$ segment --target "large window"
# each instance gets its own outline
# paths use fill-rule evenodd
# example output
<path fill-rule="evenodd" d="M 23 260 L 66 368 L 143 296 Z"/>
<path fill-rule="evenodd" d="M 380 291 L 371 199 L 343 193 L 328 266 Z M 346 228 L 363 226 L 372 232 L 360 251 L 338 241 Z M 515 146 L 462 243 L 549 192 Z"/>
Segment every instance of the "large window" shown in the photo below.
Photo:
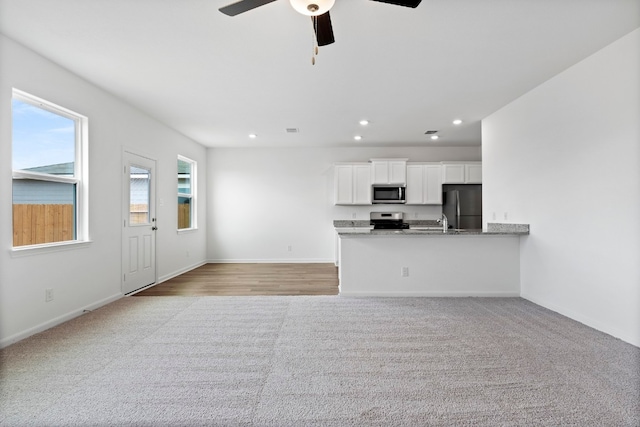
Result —
<path fill-rule="evenodd" d="M 185 157 L 178 156 L 177 165 L 177 178 L 178 200 L 178 230 L 195 229 L 197 225 L 196 220 L 196 162 Z"/>
<path fill-rule="evenodd" d="M 87 240 L 86 171 L 86 152 L 87 118 L 51 103 L 14 89 L 12 100 L 12 106 L 13 232 L 13 247 L 21 247 Z"/>

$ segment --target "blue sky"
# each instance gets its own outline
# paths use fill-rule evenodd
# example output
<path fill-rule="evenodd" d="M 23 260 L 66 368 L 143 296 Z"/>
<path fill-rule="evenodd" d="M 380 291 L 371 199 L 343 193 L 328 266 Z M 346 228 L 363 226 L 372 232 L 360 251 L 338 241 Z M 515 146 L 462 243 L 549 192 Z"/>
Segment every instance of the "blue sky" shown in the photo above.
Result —
<path fill-rule="evenodd" d="M 12 102 L 13 140 L 13 169 L 17 170 L 60 163 L 73 162 L 75 149 L 75 124 L 73 120 L 50 112 L 14 98 Z"/>

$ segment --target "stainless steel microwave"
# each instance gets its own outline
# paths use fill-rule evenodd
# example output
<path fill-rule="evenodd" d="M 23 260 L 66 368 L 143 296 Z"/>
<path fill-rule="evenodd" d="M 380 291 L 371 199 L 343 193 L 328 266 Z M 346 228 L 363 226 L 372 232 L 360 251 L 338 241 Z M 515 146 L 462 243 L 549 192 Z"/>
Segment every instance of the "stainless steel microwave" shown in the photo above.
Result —
<path fill-rule="evenodd" d="M 402 186 L 394 185 L 372 185 L 372 202 L 375 204 L 401 204 L 406 203 L 406 187 Z"/>

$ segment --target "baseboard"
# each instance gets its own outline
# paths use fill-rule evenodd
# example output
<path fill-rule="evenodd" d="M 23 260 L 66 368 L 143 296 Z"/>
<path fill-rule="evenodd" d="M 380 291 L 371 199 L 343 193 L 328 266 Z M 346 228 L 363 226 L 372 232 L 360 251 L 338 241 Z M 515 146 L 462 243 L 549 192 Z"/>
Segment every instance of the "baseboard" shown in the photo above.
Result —
<path fill-rule="evenodd" d="M 342 292 L 338 295 L 346 297 L 489 297 L 491 298 L 520 297 L 519 292 L 450 292 L 427 291 L 423 292 L 369 292 L 365 291 L 347 292 Z"/>
<path fill-rule="evenodd" d="M 612 336 L 640 348 L 640 336 L 633 336 L 626 332 L 610 326 L 608 325 L 604 325 L 600 322 L 589 317 L 548 302 L 525 293 L 521 293 L 521 297 L 535 304 L 555 312 L 599 331 Z"/>
<path fill-rule="evenodd" d="M 208 261 L 200 261 L 200 262 L 184 268 L 162 276 L 158 278 L 157 282 L 153 285 L 162 283 L 178 276 L 185 273 L 200 267 L 208 263 Z"/>
<path fill-rule="evenodd" d="M 334 258 L 326 259 L 292 259 L 286 258 L 288 259 L 211 259 L 206 262 L 211 263 L 274 263 L 278 264 L 289 263 L 330 263 L 334 264 L 335 262 Z"/>
<path fill-rule="evenodd" d="M 79 309 L 75 310 L 63 315 L 57 317 L 34 327 L 0 340 L 0 348 L 3 348 L 29 337 L 66 322 L 80 316 L 87 311 L 92 311 L 115 301 L 123 297 L 123 294 L 119 293 L 101 300 Z"/>

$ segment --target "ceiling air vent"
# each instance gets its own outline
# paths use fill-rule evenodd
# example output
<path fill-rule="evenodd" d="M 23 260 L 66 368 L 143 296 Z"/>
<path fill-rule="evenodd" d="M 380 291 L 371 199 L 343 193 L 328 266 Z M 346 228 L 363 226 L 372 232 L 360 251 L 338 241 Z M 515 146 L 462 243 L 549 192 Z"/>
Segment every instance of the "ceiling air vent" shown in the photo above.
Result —
<path fill-rule="evenodd" d="M 425 132 L 425 135 L 430 135 L 435 134 L 439 131 L 435 130 L 429 130 Z"/>
<path fill-rule="evenodd" d="M 286 132 L 289 133 L 298 133 L 299 131 L 299 129 L 297 128 L 286 128 Z"/>

